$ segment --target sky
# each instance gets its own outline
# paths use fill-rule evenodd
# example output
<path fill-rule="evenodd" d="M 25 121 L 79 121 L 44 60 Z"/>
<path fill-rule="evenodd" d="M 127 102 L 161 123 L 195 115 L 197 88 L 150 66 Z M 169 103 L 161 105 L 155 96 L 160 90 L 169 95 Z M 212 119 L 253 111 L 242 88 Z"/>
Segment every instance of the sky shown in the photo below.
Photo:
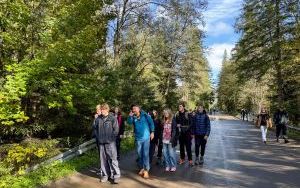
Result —
<path fill-rule="evenodd" d="M 208 7 L 204 14 L 204 18 L 206 23 L 204 29 L 206 32 L 206 37 L 204 41 L 204 45 L 209 48 L 206 55 L 210 66 L 212 70 L 212 78 L 214 82 L 216 82 L 222 66 L 222 60 L 225 48 L 230 56 L 231 48 L 233 48 L 239 37 L 239 36 L 234 30 L 234 24 L 237 18 L 240 14 L 241 9 L 243 0 L 208 0 Z"/>

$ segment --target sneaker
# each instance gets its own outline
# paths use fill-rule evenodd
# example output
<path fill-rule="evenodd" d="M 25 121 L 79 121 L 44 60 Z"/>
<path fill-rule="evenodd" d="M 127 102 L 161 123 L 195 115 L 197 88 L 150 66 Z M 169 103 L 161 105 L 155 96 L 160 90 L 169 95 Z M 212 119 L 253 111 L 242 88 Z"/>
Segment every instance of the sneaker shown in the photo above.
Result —
<path fill-rule="evenodd" d="M 158 158 L 156 164 L 157 165 L 161 165 L 162 161 L 161 158 Z"/>
<path fill-rule="evenodd" d="M 171 171 L 170 170 L 170 167 L 166 167 L 165 170 L 167 172 Z"/>
<path fill-rule="evenodd" d="M 199 165 L 199 157 L 196 157 L 195 164 L 195 165 Z"/>
<path fill-rule="evenodd" d="M 176 167 L 172 167 L 170 171 L 173 172 L 177 171 L 176 170 Z"/>
<path fill-rule="evenodd" d="M 262 142 L 265 144 L 267 144 L 267 142 L 265 141 Z"/>
<path fill-rule="evenodd" d="M 103 183 L 107 182 L 108 180 L 108 178 L 106 177 L 101 177 L 100 182 Z"/>
<path fill-rule="evenodd" d="M 193 166 L 193 161 L 191 160 L 189 160 L 189 166 Z"/>
<path fill-rule="evenodd" d="M 144 169 L 141 169 L 138 174 L 141 176 L 143 176 L 145 171 Z"/>
<path fill-rule="evenodd" d="M 199 164 L 203 164 L 204 162 L 204 158 L 205 157 L 201 156 L 199 162 Z"/>
<path fill-rule="evenodd" d="M 180 165 L 184 163 L 186 161 L 184 159 L 180 159 L 178 163 L 179 165 L 180 163 Z"/>
<path fill-rule="evenodd" d="M 285 138 L 285 143 L 289 143 L 290 142 L 286 139 Z"/>
<path fill-rule="evenodd" d="M 277 136 L 276 142 L 279 142 L 279 138 Z"/>
<path fill-rule="evenodd" d="M 121 183 L 120 182 L 120 178 L 115 178 L 113 182 L 115 184 Z"/>
<path fill-rule="evenodd" d="M 149 172 L 145 170 L 144 171 L 143 178 L 148 179 L 149 179 Z"/>

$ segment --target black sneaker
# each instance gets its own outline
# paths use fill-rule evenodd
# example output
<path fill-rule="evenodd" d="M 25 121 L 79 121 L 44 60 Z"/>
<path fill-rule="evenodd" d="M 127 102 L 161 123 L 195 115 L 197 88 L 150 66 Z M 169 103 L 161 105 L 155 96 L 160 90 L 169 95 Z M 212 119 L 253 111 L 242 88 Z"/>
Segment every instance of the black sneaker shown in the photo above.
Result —
<path fill-rule="evenodd" d="M 285 143 L 289 143 L 290 142 L 286 139 L 285 138 Z"/>
<path fill-rule="evenodd" d="M 197 165 L 201 164 L 200 163 L 199 160 L 199 157 L 196 157 L 194 164 Z"/>
<path fill-rule="evenodd" d="M 201 156 L 199 162 L 200 166 L 201 165 L 204 163 L 204 159 L 203 156 Z"/>
<path fill-rule="evenodd" d="M 264 140 L 264 144 L 267 144 L 266 140 L 265 142 Z"/>
<path fill-rule="evenodd" d="M 278 139 L 277 137 L 276 142 L 279 142 L 279 138 Z"/>

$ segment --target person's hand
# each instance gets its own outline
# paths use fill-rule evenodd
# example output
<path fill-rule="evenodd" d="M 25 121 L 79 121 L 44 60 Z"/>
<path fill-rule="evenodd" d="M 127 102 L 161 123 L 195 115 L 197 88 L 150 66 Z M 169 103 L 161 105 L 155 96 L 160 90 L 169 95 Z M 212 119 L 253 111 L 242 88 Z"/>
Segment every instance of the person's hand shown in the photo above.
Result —
<path fill-rule="evenodd" d="M 204 139 L 207 140 L 208 138 L 208 136 L 204 136 Z"/>
<path fill-rule="evenodd" d="M 154 139 L 154 135 L 153 131 L 150 135 L 150 140 L 153 140 Z"/>
<path fill-rule="evenodd" d="M 99 116 L 96 112 L 95 117 L 96 118 Z"/>
<path fill-rule="evenodd" d="M 131 118 L 134 114 L 132 111 L 130 111 L 129 115 Z"/>
<path fill-rule="evenodd" d="M 124 135 L 120 135 L 120 138 L 124 138 Z"/>
<path fill-rule="evenodd" d="M 180 126 L 181 128 L 181 124 L 177 124 L 178 129 Z"/>

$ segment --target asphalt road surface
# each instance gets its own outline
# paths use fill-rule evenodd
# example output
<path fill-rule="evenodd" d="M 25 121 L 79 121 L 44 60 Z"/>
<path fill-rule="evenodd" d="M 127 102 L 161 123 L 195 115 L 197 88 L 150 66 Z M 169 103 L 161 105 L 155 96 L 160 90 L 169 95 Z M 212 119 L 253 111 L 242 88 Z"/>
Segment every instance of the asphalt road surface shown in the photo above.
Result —
<path fill-rule="evenodd" d="M 261 135 L 258 129 L 246 122 L 241 121 L 229 116 L 214 116 L 212 123 L 211 134 L 208 141 L 204 165 L 189 167 L 188 164 L 180 165 L 175 173 L 168 172 L 164 172 L 164 168 L 155 165 L 155 159 L 150 172 L 150 179 L 146 180 L 137 175 L 138 170 L 135 161 L 136 156 L 134 152 L 129 153 L 121 159 L 120 165 L 122 176 L 121 182 L 117 185 L 113 185 L 109 183 L 100 183 L 94 168 L 86 170 L 52 183 L 47 187 L 56 188 L 97 188 L 116 187 L 141 188 L 145 187 L 156 188 L 161 188 L 208 187 L 253 187 L 258 188 L 289 187 L 300 188 L 300 146 L 299 142 L 292 141 L 288 144 L 284 144 L 282 139 L 280 143 L 275 142 L 274 133 L 268 133 L 268 144 L 264 145 L 261 140 Z M 177 149 L 177 158 L 180 152 Z"/>

